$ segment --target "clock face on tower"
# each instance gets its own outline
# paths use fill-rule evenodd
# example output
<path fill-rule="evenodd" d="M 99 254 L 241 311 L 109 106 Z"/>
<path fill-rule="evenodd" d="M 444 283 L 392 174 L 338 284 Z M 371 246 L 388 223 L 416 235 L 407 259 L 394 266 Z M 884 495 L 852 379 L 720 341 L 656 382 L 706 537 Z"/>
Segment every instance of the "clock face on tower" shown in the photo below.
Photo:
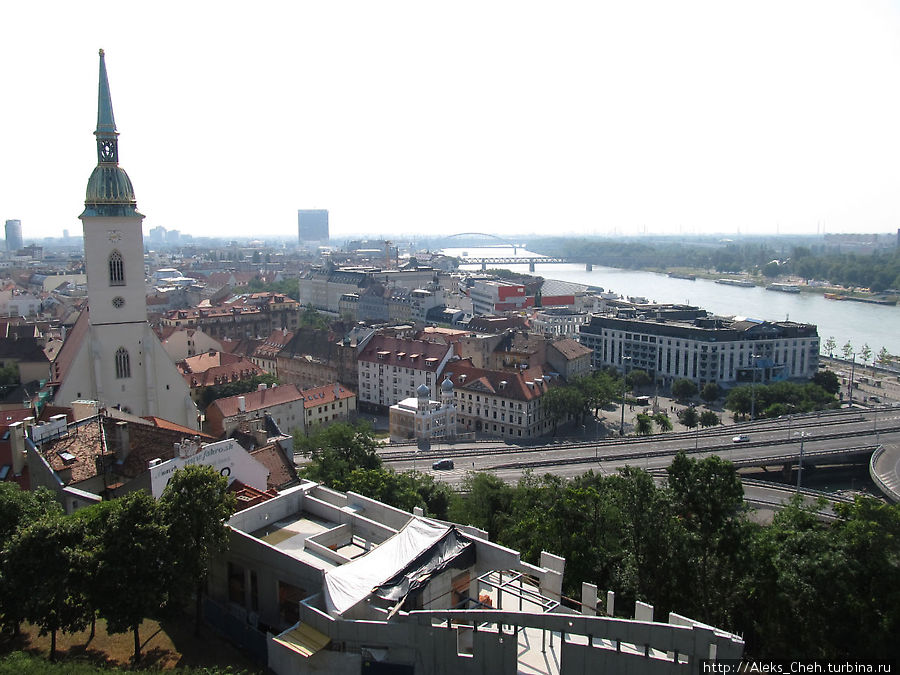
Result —
<path fill-rule="evenodd" d="M 115 243 L 119 242 L 121 239 L 121 233 L 117 230 L 110 230 L 108 234 L 108 238 L 110 242 Z"/>

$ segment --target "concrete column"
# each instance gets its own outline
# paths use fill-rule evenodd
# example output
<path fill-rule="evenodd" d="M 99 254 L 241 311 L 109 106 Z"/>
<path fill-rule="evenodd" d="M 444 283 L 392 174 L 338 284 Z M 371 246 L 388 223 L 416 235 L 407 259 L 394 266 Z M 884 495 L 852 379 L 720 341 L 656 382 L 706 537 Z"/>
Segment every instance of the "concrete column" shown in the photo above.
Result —
<path fill-rule="evenodd" d="M 606 614 L 611 617 L 615 617 L 615 592 L 611 591 L 607 591 L 606 604 Z"/>
<path fill-rule="evenodd" d="M 598 599 L 597 586 L 589 583 L 583 582 L 581 591 L 582 613 L 586 615 L 594 616 L 597 614 L 596 610 Z"/>
<path fill-rule="evenodd" d="M 635 603 L 634 620 L 652 622 L 654 614 L 654 606 L 637 600 Z"/>

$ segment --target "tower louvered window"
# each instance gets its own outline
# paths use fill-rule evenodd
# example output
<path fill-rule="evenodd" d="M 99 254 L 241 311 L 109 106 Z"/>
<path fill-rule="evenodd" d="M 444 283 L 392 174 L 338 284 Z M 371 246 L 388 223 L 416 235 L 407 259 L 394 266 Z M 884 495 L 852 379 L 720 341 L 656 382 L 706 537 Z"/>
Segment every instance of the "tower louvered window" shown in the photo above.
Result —
<path fill-rule="evenodd" d="M 108 263 L 109 267 L 109 275 L 110 285 L 117 286 L 125 285 L 124 262 L 121 252 L 114 251 L 110 254 Z"/>
<path fill-rule="evenodd" d="M 116 352 L 115 357 L 115 371 L 117 379 L 129 378 L 131 377 L 130 366 L 130 357 L 128 352 L 124 347 L 120 347 Z"/>

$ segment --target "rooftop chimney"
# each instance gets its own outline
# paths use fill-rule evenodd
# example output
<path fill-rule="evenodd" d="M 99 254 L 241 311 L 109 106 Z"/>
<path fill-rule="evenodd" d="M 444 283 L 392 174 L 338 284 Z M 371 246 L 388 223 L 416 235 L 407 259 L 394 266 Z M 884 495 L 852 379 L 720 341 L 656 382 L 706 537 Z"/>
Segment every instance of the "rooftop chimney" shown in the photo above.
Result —
<path fill-rule="evenodd" d="M 13 474 L 17 476 L 22 474 L 26 458 L 26 448 L 24 426 L 22 422 L 15 422 L 9 426 L 9 434 L 10 446 L 12 457 L 12 466 Z"/>
<path fill-rule="evenodd" d="M 239 412 L 243 412 L 242 413 L 246 411 L 246 407 L 245 398 L 244 396 L 239 396 L 238 399 L 238 406 Z"/>
<path fill-rule="evenodd" d="M 124 421 L 118 421 L 115 425 L 115 433 L 116 453 L 118 461 L 122 462 L 126 459 L 130 451 L 130 435 L 128 423 Z"/>

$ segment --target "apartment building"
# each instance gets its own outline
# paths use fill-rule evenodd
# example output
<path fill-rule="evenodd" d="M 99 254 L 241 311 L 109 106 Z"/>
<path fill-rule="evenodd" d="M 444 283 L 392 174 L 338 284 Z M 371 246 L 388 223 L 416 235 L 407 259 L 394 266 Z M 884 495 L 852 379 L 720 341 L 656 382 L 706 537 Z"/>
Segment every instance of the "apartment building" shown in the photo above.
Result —
<path fill-rule="evenodd" d="M 475 367 L 470 360 L 461 359 L 450 362 L 445 369 L 445 375 L 453 384 L 457 411 L 458 429 L 460 433 L 480 433 L 513 440 L 538 438 L 552 429 L 552 425 L 542 406 L 542 396 L 550 388 L 560 384 L 560 379 L 548 373 L 539 367 L 516 371 L 487 370 Z"/>
<path fill-rule="evenodd" d="M 617 316 L 594 315 L 589 323 L 580 327 L 578 340 L 592 350 L 592 368 L 641 369 L 658 378 L 660 386 L 668 387 L 677 379 L 691 379 L 699 386 L 712 382 L 727 387 L 753 381 L 764 382 L 797 378 L 809 379 L 818 371 L 819 339 L 816 326 L 787 321 L 771 322 L 758 319 L 716 317 L 697 307 L 669 305 L 638 309 L 620 310 Z"/>
<path fill-rule="evenodd" d="M 437 398 L 437 387 L 445 366 L 453 354 L 453 348 L 448 344 L 383 335 L 374 335 L 359 354 L 358 363 L 358 395 L 361 408 L 370 406 L 376 409 L 385 410 L 402 400 L 417 396 L 417 388 L 424 383 L 431 392 L 430 398 Z"/>

